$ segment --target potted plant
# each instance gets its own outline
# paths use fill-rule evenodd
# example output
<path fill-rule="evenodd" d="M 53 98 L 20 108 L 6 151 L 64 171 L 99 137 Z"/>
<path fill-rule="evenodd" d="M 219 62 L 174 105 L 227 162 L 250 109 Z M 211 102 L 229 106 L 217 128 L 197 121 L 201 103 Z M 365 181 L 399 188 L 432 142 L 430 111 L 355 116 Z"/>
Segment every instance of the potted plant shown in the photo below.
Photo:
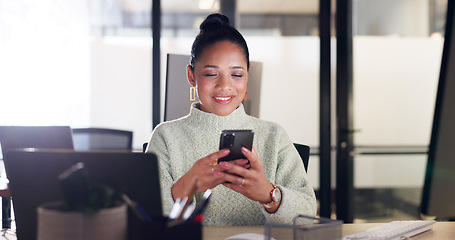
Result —
<path fill-rule="evenodd" d="M 78 163 L 62 173 L 59 177 L 61 187 L 64 198 L 64 201 L 44 204 L 38 208 L 38 240 L 93 240 L 126 240 L 127 236 L 127 205 L 121 202 L 119 194 L 114 191 L 109 187 L 104 185 L 91 183 L 87 172 L 82 163 Z"/>

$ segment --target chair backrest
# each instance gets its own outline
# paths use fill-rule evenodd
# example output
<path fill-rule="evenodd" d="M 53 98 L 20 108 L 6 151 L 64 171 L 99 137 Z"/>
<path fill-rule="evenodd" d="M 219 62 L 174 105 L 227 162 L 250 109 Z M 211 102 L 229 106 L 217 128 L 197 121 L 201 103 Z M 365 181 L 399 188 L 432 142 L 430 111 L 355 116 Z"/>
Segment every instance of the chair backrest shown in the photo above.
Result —
<path fill-rule="evenodd" d="M 300 144 L 294 143 L 294 145 L 298 152 L 302 160 L 304 165 L 305 171 L 307 171 L 309 162 L 310 151 L 310 147 L 309 146 Z"/>
<path fill-rule="evenodd" d="M 148 142 L 145 142 L 144 144 L 143 142 L 142 149 L 143 147 L 142 152 L 145 153 L 146 152 L 148 144 Z"/>
<path fill-rule="evenodd" d="M 133 133 L 132 131 L 113 129 L 101 128 L 72 128 L 73 135 L 74 148 L 76 151 L 99 150 L 113 150 L 132 151 L 132 147 Z"/>

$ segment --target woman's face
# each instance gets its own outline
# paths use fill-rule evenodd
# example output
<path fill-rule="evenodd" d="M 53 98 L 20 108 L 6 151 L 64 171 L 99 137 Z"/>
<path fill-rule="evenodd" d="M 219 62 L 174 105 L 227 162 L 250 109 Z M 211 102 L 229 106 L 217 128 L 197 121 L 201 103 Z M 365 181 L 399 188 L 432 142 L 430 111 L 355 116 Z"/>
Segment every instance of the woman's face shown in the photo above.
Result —
<path fill-rule="evenodd" d="M 200 58 L 195 63 L 193 71 L 188 67 L 187 72 L 189 81 L 192 86 L 196 87 L 199 99 L 201 103 L 201 110 L 206 112 L 213 113 L 220 116 L 225 116 L 231 114 L 241 103 L 246 94 L 248 77 L 247 64 L 244 53 L 239 46 L 229 41 L 221 41 L 210 46 L 204 50 Z"/>

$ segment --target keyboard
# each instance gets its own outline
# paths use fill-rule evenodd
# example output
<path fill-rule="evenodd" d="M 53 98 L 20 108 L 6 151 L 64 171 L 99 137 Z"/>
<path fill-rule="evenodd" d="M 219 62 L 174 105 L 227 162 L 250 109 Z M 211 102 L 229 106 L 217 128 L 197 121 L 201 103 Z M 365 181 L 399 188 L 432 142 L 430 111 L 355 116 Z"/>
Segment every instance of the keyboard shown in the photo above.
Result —
<path fill-rule="evenodd" d="M 411 237 L 426 231 L 432 229 L 433 225 L 436 221 L 432 220 L 411 220 L 407 221 L 394 221 L 376 226 L 361 232 L 355 233 L 344 237 L 343 240 L 355 240 L 359 239 L 382 240 L 398 240 L 407 239 Z"/>

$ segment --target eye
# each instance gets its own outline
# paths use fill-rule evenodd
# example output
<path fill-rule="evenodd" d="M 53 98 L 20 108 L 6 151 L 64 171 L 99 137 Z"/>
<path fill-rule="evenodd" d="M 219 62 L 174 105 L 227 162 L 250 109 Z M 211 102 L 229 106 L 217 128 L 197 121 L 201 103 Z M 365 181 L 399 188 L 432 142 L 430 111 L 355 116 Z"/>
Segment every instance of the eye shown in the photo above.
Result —
<path fill-rule="evenodd" d="M 240 78 L 244 76 L 241 74 L 232 74 L 233 78 L 234 77 Z"/>
<path fill-rule="evenodd" d="M 206 72 L 205 74 L 204 72 L 204 77 L 216 77 L 218 74 L 215 72 Z"/>

